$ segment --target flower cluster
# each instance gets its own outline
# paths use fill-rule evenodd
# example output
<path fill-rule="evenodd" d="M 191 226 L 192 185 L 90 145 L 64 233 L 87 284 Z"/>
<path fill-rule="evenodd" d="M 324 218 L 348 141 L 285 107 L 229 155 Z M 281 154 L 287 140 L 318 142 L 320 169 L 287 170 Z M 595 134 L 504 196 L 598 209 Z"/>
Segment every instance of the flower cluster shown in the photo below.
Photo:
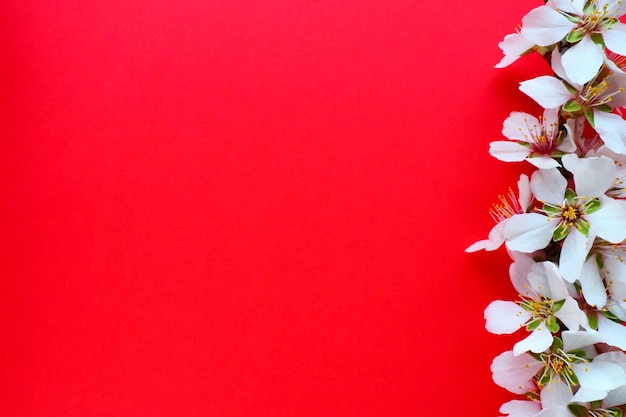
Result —
<path fill-rule="evenodd" d="M 622 112 L 626 104 L 626 25 L 619 20 L 626 14 L 626 2 L 622 0 L 548 0 L 525 15 L 517 33 L 507 35 L 500 44 L 504 57 L 495 67 L 505 67 L 528 53 L 539 53 L 550 64 L 551 74 L 521 82 L 519 89 L 543 109 L 536 115 L 513 111 L 504 122 L 502 133 L 506 139 L 490 143 L 490 154 L 503 162 L 529 162 L 535 168 L 531 176 L 521 175 L 517 185 L 518 191 L 502 196 L 491 212 L 496 223 L 486 239 L 472 244 L 466 251 L 494 250 L 504 246 L 511 258 L 510 279 L 519 296 L 515 301 L 494 300 L 485 310 L 486 329 L 496 334 L 524 333 L 513 349 L 496 356 L 491 367 L 495 383 L 520 397 L 502 405 L 500 411 L 510 417 L 622 417 L 626 409 L 626 123 Z"/>

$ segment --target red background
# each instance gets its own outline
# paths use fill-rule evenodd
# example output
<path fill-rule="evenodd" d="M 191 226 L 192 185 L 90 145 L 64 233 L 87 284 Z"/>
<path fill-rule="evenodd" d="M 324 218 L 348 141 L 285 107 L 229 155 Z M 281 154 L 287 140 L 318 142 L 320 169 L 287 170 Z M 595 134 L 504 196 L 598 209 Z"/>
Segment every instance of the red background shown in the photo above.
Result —
<path fill-rule="evenodd" d="M 0 236 L 0 415 L 10 417 L 55 416 L 495 416 L 502 401 L 514 398 L 492 383 L 488 365 L 518 338 L 489 335 L 483 328 L 482 310 L 492 299 L 513 297 L 507 274 L 508 260 L 504 252 L 468 255 L 462 249 L 486 235 L 492 225 L 486 209 L 516 180 L 522 166 L 506 166 L 487 155 L 489 141 L 500 138 L 501 123 L 511 110 L 536 109 L 516 88 L 518 82 L 544 70 L 539 61 L 529 57 L 502 71 L 491 68 L 501 57 L 497 44 L 538 1 L 445 2 L 360 0 L 98 0 L 3 0 L 0 6 L 1 69 Z"/>

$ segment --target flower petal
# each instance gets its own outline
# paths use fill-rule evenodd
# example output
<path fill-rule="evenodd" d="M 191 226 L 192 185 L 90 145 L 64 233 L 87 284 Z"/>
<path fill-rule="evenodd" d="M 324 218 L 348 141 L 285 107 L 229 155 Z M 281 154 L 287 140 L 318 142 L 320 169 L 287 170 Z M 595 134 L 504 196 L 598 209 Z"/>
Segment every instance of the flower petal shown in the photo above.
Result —
<path fill-rule="evenodd" d="M 560 166 L 558 162 L 550 156 L 546 155 L 541 155 L 539 156 L 531 156 L 526 159 L 531 164 L 540 169 L 545 169 L 556 168 Z"/>
<path fill-rule="evenodd" d="M 511 301 L 494 300 L 485 310 L 484 315 L 486 322 L 485 328 L 490 332 L 496 334 L 510 334 L 520 329 L 532 317 L 532 313 L 525 310 L 517 304 Z"/>
<path fill-rule="evenodd" d="M 504 56 L 499 63 L 495 65 L 495 68 L 502 68 L 507 66 L 514 62 L 522 55 L 534 47 L 536 45 L 518 33 L 513 33 L 505 36 L 503 40 L 498 45 L 503 52 Z"/>
<path fill-rule="evenodd" d="M 618 54 L 622 55 L 626 55 L 626 24 L 619 22 L 615 24 L 609 29 L 603 33 L 603 38 L 608 49 Z"/>
<path fill-rule="evenodd" d="M 490 143 L 489 153 L 498 160 L 506 162 L 517 162 L 522 161 L 529 156 L 531 152 L 530 148 L 519 144 L 517 142 L 505 141 L 495 141 Z"/>
<path fill-rule="evenodd" d="M 509 268 L 510 279 L 513 286 L 518 292 L 520 294 L 527 297 L 531 296 L 529 289 L 529 284 L 528 277 L 531 270 L 536 263 L 533 259 L 531 255 L 519 252 L 511 251 L 510 254 L 514 261 Z"/>
<path fill-rule="evenodd" d="M 535 353 L 541 353 L 548 349 L 553 342 L 553 335 L 545 326 L 543 322 L 525 338 L 514 345 L 513 351 L 516 356 L 526 352 L 531 351 Z"/>
<path fill-rule="evenodd" d="M 598 332 L 602 341 L 612 346 L 614 346 L 624 350 L 626 350 L 626 326 L 621 324 L 616 323 L 601 315 L 598 315 Z"/>
<path fill-rule="evenodd" d="M 545 170 L 539 170 L 534 172 L 531 178 L 530 185 L 531 190 L 535 197 L 540 201 L 558 205 L 562 204 L 567 186 L 567 181 L 559 171 L 558 169 L 549 169 Z"/>
<path fill-rule="evenodd" d="M 580 275 L 579 280 L 581 285 L 583 296 L 586 302 L 592 307 L 600 309 L 606 305 L 607 299 L 606 289 L 598 269 L 596 262 L 596 255 L 593 255 L 590 259 L 585 262 Z"/>
<path fill-rule="evenodd" d="M 524 141 L 528 143 L 532 143 L 531 134 L 529 127 L 533 127 L 535 129 L 540 126 L 539 120 L 535 117 L 527 113 L 514 111 L 510 113 L 509 117 L 503 122 L 502 134 L 509 139 Z"/>
<path fill-rule="evenodd" d="M 534 417 L 541 409 L 541 405 L 536 401 L 512 400 L 502 405 L 499 410 L 502 413 L 508 414 L 511 417 Z"/>
<path fill-rule="evenodd" d="M 594 399 L 600 399 L 606 397 L 606 392 L 626 384 L 626 374 L 620 366 L 613 363 L 600 361 L 596 361 L 589 363 L 573 363 L 572 367 L 578 379 L 581 386 L 587 389 L 591 389 L 595 391 L 605 392 Z M 589 397 L 586 401 L 593 401 Z"/>
<path fill-rule="evenodd" d="M 586 219 L 590 222 L 592 230 L 597 236 L 612 243 L 619 243 L 626 239 L 626 201 L 616 200 L 607 197 L 600 198 L 601 204 L 600 208 L 595 212 L 585 215 Z"/>
<path fill-rule="evenodd" d="M 577 302 L 571 297 L 567 297 L 563 305 L 559 311 L 555 315 L 558 319 L 562 321 L 565 326 L 570 330 L 575 331 L 579 329 L 582 322 L 585 321 L 586 317 L 583 311 L 579 307 Z"/>
<path fill-rule="evenodd" d="M 584 12 L 584 8 L 585 0 L 551 0 L 552 5 L 555 9 L 560 10 L 575 15 L 582 16 Z"/>
<path fill-rule="evenodd" d="M 506 223 L 504 233 L 506 245 L 510 250 L 529 253 L 545 248 L 552 239 L 552 235 L 556 225 L 556 221 L 537 213 L 528 213 L 511 216 Z"/>
<path fill-rule="evenodd" d="M 493 227 L 489 233 L 488 239 L 479 241 L 471 245 L 465 249 L 465 252 L 470 253 L 475 252 L 480 250 L 491 251 L 498 249 L 504 242 L 504 237 L 503 232 L 506 220 L 500 222 Z"/>
<path fill-rule="evenodd" d="M 566 51 L 562 56 L 562 64 L 569 79 L 575 83 L 580 84 L 584 84 L 592 79 L 598 72 L 604 61 L 604 53 L 599 45 L 594 43 L 588 34 L 579 42 Z"/>
<path fill-rule="evenodd" d="M 583 269 L 583 265 L 591 247 L 593 240 L 593 236 L 585 236 L 572 228 L 570 232 L 564 240 L 559 261 L 559 269 L 562 275 L 565 280 L 572 283 L 579 278 Z"/>
<path fill-rule="evenodd" d="M 530 188 L 530 184 L 528 176 L 524 174 L 521 174 L 517 184 L 519 192 L 519 196 L 518 201 L 520 203 L 520 207 L 525 211 L 530 205 L 531 201 L 533 197 Z"/>
<path fill-rule="evenodd" d="M 577 392 L 572 399 L 572 401 L 579 402 L 590 402 L 603 399 L 607 396 L 607 391 L 603 390 L 596 390 L 585 387 L 579 387 Z"/>
<path fill-rule="evenodd" d="M 545 6 L 540 6 L 530 11 L 522 20 L 522 25 L 521 34 L 528 39 L 538 45 L 543 46 L 549 46 L 561 41 L 570 31 L 574 29 L 577 25 L 552 8 Z"/>
<path fill-rule="evenodd" d="M 561 416 L 561 413 L 554 414 L 550 412 L 555 409 L 560 410 L 565 406 L 571 402 L 572 394 L 568 385 L 560 378 L 556 376 L 556 378 L 551 379 L 541 391 L 541 401 L 544 415 L 547 417 Z M 567 413 L 562 415 L 567 416 Z M 570 415 L 567 417 L 571 417 L 571 413 Z"/>
<path fill-rule="evenodd" d="M 543 363 L 536 360 L 526 353 L 515 357 L 512 351 L 507 351 L 494 358 L 490 368 L 493 374 L 493 379 L 496 384 L 515 394 L 524 394 L 535 388 L 535 383 L 531 380 L 539 370 L 544 367 Z"/>
<path fill-rule="evenodd" d="M 589 330 L 585 331 L 562 331 L 562 338 L 565 350 L 568 351 L 576 350 L 590 346 L 600 342 L 600 337 L 597 331 Z"/>
<path fill-rule="evenodd" d="M 566 103 L 569 100 L 575 97 L 572 93 L 571 94 L 560 80 L 551 76 L 540 76 L 533 79 L 521 82 L 519 88 L 523 92 L 534 100 L 545 109 L 554 109 L 559 107 Z"/>
<path fill-rule="evenodd" d="M 626 154 L 626 121 L 616 114 L 603 112 L 594 110 L 594 124 L 595 129 L 605 144 L 607 148 L 619 154 Z"/>
<path fill-rule="evenodd" d="M 569 296 L 568 290 L 564 280 L 563 280 L 559 270 L 557 266 L 551 262 L 547 261 L 541 263 L 544 268 L 545 275 L 548 286 L 550 292 L 546 296 L 553 299 L 558 300 L 562 300 Z"/>
<path fill-rule="evenodd" d="M 581 158 L 574 154 L 569 154 L 562 157 L 562 162 L 564 167 L 573 174 L 574 178 L 576 193 L 579 196 L 583 196 L 586 198 L 596 198 L 604 195 L 608 189 L 613 187 L 616 176 L 616 170 L 615 163 L 612 159 L 603 156 L 599 157 Z"/>

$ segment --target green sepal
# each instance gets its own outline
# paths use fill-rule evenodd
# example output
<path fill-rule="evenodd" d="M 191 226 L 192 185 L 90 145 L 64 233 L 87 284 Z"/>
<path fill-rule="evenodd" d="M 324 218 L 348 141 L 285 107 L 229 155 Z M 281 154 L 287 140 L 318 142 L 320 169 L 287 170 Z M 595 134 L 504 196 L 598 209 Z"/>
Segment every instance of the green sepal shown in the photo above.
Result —
<path fill-rule="evenodd" d="M 551 309 L 553 313 L 555 313 L 559 311 L 562 307 L 564 304 L 566 300 L 564 299 L 561 300 L 553 303 Z"/>
<path fill-rule="evenodd" d="M 611 28 L 620 21 L 617 19 L 613 17 L 608 17 L 604 19 L 603 24 L 603 25 L 606 31 L 607 30 Z M 592 38 L 593 40 L 593 35 L 601 36 L 598 34 L 592 34 Z"/>
<path fill-rule="evenodd" d="M 611 312 L 607 310 L 606 311 L 602 311 L 602 315 L 607 318 L 615 322 L 623 324 L 623 322 L 616 316 Z"/>
<path fill-rule="evenodd" d="M 577 95 L 580 93 L 577 89 L 565 81 L 563 79 L 562 81 L 568 92 L 572 94 Z"/>
<path fill-rule="evenodd" d="M 531 321 L 526 325 L 526 329 L 529 331 L 533 331 L 538 328 L 543 321 L 543 320 L 539 318 Z"/>
<path fill-rule="evenodd" d="M 585 220 L 580 219 L 576 222 L 575 226 L 576 230 L 582 234 L 586 237 L 588 237 L 589 233 L 590 223 Z"/>
<path fill-rule="evenodd" d="M 582 107 L 580 103 L 575 100 L 572 99 L 565 103 L 562 107 L 564 111 L 573 113 L 578 112 L 582 110 Z"/>
<path fill-rule="evenodd" d="M 621 408 L 614 407 L 607 409 L 613 412 L 613 417 L 623 417 L 623 412 Z"/>
<path fill-rule="evenodd" d="M 520 307 L 521 307 L 525 310 L 530 312 L 534 311 L 534 308 L 530 305 L 529 301 L 525 300 L 520 303 Z"/>
<path fill-rule="evenodd" d="M 560 214 L 562 209 L 561 208 L 561 207 L 553 205 L 548 203 L 544 203 L 542 209 L 544 211 L 549 214 L 556 215 Z"/>
<path fill-rule="evenodd" d="M 551 314 L 545 321 L 547 329 L 552 333 L 557 333 L 560 329 L 559 325 L 557 322 L 556 318 L 552 315 Z"/>
<path fill-rule="evenodd" d="M 566 224 L 562 223 L 554 230 L 553 235 L 553 240 L 556 242 L 563 240 L 568 234 L 570 229 Z"/>
<path fill-rule="evenodd" d="M 566 40 L 568 42 L 573 44 L 579 42 L 584 36 L 584 32 L 581 30 L 573 30 L 567 35 Z"/>
<path fill-rule="evenodd" d="M 549 382 L 551 382 L 552 378 L 551 372 L 549 372 L 547 366 L 542 374 L 539 379 L 539 384 L 542 386 L 548 385 Z"/>
<path fill-rule="evenodd" d="M 596 106 L 595 105 L 595 110 L 596 109 L 600 111 L 607 112 L 611 112 L 613 109 L 607 104 L 601 104 Z"/>
<path fill-rule="evenodd" d="M 572 382 L 572 385 L 580 385 L 579 381 L 575 373 L 572 372 L 569 376 Z"/>
<path fill-rule="evenodd" d="M 578 349 L 577 350 L 573 350 L 568 352 L 568 354 L 571 354 L 581 358 L 586 358 L 587 354 L 586 350 Z"/>
<path fill-rule="evenodd" d="M 558 337 L 554 337 L 553 340 L 553 342 L 550 348 L 552 352 L 554 352 L 563 348 L 563 344 L 562 339 Z"/>
<path fill-rule="evenodd" d="M 528 400 L 535 401 L 540 401 L 540 396 L 538 393 L 530 391 L 532 392 L 526 392 L 525 396 Z"/>
<path fill-rule="evenodd" d="M 591 33 L 590 36 L 591 40 L 596 44 L 602 46 L 604 49 L 605 45 L 602 35 L 601 35 L 598 33 Z M 605 25 L 605 30 L 608 29 Z"/>
<path fill-rule="evenodd" d="M 598 268 L 598 269 L 602 269 L 604 268 L 604 264 L 602 256 L 598 255 L 597 257 L 596 255 L 595 261 Z"/>
<path fill-rule="evenodd" d="M 583 13 L 586 15 L 588 15 L 593 14 L 596 10 L 595 2 L 591 1 L 587 2 L 583 9 Z"/>
<path fill-rule="evenodd" d="M 585 108 L 584 112 L 585 114 L 586 119 L 587 119 L 591 126 L 595 128 L 595 124 L 593 110 L 589 108 Z"/>
<path fill-rule="evenodd" d="M 568 410 L 575 416 L 578 417 L 587 417 L 589 414 L 588 409 L 584 406 L 580 404 L 575 403 L 571 403 L 567 405 Z"/>
<path fill-rule="evenodd" d="M 583 210 L 585 214 L 590 214 L 596 211 L 601 207 L 601 203 L 599 199 L 595 198 L 586 202 L 583 206 Z"/>
<path fill-rule="evenodd" d="M 589 325 L 593 330 L 597 330 L 598 328 L 598 320 L 597 313 L 592 311 L 588 312 L 587 313 L 587 317 L 589 324 Z"/>
<path fill-rule="evenodd" d="M 602 400 L 597 400 L 593 401 L 590 401 L 590 407 L 594 409 L 597 408 L 601 408 L 602 406 Z"/>
<path fill-rule="evenodd" d="M 573 203 L 576 196 L 576 195 L 575 191 L 569 188 L 567 188 L 565 192 L 565 199 L 571 204 Z"/>

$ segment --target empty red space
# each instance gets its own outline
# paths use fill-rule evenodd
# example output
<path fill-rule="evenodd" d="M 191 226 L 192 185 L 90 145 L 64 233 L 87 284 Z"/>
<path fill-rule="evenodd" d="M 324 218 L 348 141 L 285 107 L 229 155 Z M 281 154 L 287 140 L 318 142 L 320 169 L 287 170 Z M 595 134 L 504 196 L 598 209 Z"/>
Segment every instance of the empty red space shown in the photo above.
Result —
<path fill-rule="evenodd" d="M 514 184 L 523 166 L 508 166 L 488 156 L 488 143 L 501 137 L 502 122 L 512 110 L 539 110 L 516 89 L 519 82 L 547 70 L 531 56 L 506 69 L 492 69 L 502 55 L 496 44 L 517 25 L 524 14 L 542 1 L 487 2 L 234 0 L 4 0 L 0 6 L 0 139 L 0 185 L 4 194 L 0 204 L 0 415 L 8 417 L 81 416 L 272 416 L 495 416 L 501 403 L 513 397 L 492 383 L 489 367 L 492 358 L 512 345 L 514 337 L 499 338 L 484 331 L 483 310 L 490 300 L 515 296 L 508 281 L 506 252 L 467 255 L 463 248 L 486 236 L 492 225 L 487 209 Z"/>

